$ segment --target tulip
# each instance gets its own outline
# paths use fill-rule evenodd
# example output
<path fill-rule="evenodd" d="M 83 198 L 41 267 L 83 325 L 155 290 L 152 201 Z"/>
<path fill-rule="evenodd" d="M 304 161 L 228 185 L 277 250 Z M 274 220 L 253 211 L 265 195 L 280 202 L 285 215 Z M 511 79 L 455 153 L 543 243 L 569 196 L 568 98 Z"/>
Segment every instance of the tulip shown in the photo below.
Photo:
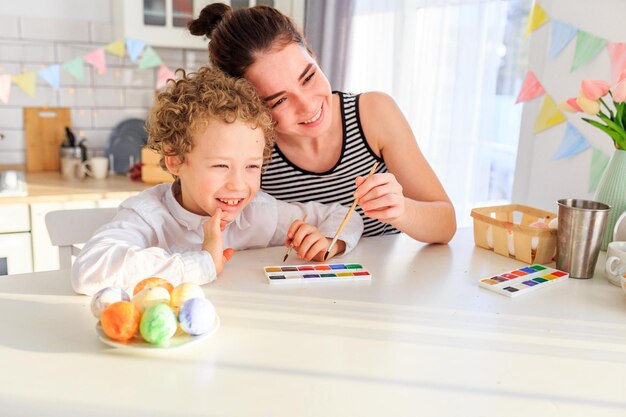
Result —
<path fill-rule="evenodd" d="M 600 105 L 599 100 L 593 100 L 589 99 L 582 94 L 575 100 L 578 106 L 586 113 L 592 115 L 597 115 L 600 111 Z"/>
<path fill-rule="evenodd" d="M 624 102 L 626 101 L 626 77 L 620 81 L 617 85 L 613 91 L 613 99 L 614 101 L 619 103 Z"/>
<path fill-rule="evenodd" d="M 570 98 L 565 101 L 559 103 L 557 106 L 558 109 L 567 112 L 572 113 L 583 112 L 583 110 L 576 102 L 576 98 L 574 97 L 575 98 Z"/>
<path fill-rule="evenodd" d="M 581 89 L 582 95 L 588 99 L 595 101 L 606 95 L 609 91 L 610 86 L 607 82 L 600 80 L 583 80 L 581 83 Z"/>

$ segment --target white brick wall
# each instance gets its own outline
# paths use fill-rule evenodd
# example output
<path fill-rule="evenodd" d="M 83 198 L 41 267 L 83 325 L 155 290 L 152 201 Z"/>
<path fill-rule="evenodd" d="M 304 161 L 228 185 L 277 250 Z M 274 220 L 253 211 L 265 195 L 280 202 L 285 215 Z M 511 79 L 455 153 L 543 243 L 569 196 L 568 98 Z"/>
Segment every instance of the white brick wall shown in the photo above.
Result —
<path fill-rule="evenodd" d="M 128 57 L 122 58 L 106 53 L 107 73 L 100 76 L 91 65 L 85 64 L 84 80 L 78 81 L 61 68 L 60 89 L 56 91 L 37 75 L 35 98 L 29 96 L 13 83 L 9 103 L 0 103 L 0 130 L 6 137 L 0 141 L 0 164 L 21 164 L 25 163 L 23 124 L 23 107 L 70 107 L 73 129 L 77 135 L 87 138 L 88 147 L 105 148 L 112 129 L 120 122 L 128 118 L 145 118 L 154 98 L 158 69 L 138 70 L 138 63 L 132 63 Z M 4 0 L 0 6 L 0 74 L 18 75 L 24 72 L 40 69 L 52 64 L 60 64 L 86 54 L 115 40 L 110 2 L 101 0 L 25 0 L 34 7 L 52 7 L 56 10 L 73 10 L 75 4 L 91 12 L 45 13 L 30 13 L 30 6 L 11 6 Z M 173 70 L 180 67 L 192 70 L 207 62 L 207 51 L 155 48 L 164 63 Z"/>

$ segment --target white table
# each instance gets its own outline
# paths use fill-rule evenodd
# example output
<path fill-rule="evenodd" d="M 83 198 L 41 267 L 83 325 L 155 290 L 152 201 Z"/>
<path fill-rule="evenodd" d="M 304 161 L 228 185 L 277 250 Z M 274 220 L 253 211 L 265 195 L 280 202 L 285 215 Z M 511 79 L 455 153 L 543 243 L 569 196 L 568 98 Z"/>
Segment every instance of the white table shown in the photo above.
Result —
<path fill-rule="evenodd" d="M 185 349 L 146 355 L 111 348 L 97 339 L 87 297 L 72 294 L 67 270 L 0 277 L 0 370 L 0 414 L 4 416 L 148 416 L 445 416 L 626 416 L 626 295 L 597 272 L 593 280 L 571 280 L 512 300 L 478 287 L 478 279 L 519 267 L 521 263 L 473 246 L 471 229 L 462 229 L 449 246 L 419 244 L 403 235 L 363 239 L 356 250 L 343 261 L 360 262 L 373 273 L 372 283 L 322 283 L 286 288 L 267 285 L 261 268 L 281 263 L 284 247 L 238 252 L 215 283 L 205 286 L 206 295 L 215 303 L 222 325 L 213 337 Z"/>

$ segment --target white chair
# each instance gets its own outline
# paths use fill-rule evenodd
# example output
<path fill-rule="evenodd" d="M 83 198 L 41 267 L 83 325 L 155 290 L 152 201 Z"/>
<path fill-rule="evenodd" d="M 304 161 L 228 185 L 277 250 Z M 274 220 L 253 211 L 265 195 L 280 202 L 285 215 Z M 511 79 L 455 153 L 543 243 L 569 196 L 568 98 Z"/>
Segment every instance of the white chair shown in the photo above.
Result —
<path fill-rule="evenodd" d="M 61 269 L 70 268 L 72 261 L 72 256 L 77 256 L 81 249 L 75 246 L 77 244 L 85 243 L 99 227 L 113 219 L 117 212 L 117 208 L 90 208 L 88 209 L 58 210 L 47 213 L 45 217 L 45 222 L 52 244 L 59 247 L 59 263 Z"/>

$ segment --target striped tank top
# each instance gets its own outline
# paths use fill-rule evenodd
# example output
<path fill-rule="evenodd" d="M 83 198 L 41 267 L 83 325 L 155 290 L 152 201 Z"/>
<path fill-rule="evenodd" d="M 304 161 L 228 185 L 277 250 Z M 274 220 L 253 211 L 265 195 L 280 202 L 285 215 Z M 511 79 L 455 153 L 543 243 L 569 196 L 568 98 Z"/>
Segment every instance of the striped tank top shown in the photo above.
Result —
<path fill-rule="evenodd" d="M 358 101 L 359 95 L 335 92 L 340 97 L 343 132 L 343 144 L 340 158 L 337 164 L 327 172 L 315 173 L 301 169 L 295 165 L 285 157 L 277 146 L 273 148 L 272 159 L 262 175 L 261 189 L 278 199 L 290 202 L 303 202 L 316 201 L 322 203 L 339 203 L 345 206 L 351 206 L 354 200 L 352 196 L 356 188 L 354 179 L 358 176 L 366 176 L 375 162 L 380 162 L 375 172 L 380 173 L 388 172 L 385 162 L 373 152 L 366 140 L 362 130 L 359 115 Z M 364 216 L 362 209 L 358 204 L 356 210 L 364 221 L 364 231 L 363 236 L 371 236 L 400 233 L 397 229 L 390 225 Z"/>

